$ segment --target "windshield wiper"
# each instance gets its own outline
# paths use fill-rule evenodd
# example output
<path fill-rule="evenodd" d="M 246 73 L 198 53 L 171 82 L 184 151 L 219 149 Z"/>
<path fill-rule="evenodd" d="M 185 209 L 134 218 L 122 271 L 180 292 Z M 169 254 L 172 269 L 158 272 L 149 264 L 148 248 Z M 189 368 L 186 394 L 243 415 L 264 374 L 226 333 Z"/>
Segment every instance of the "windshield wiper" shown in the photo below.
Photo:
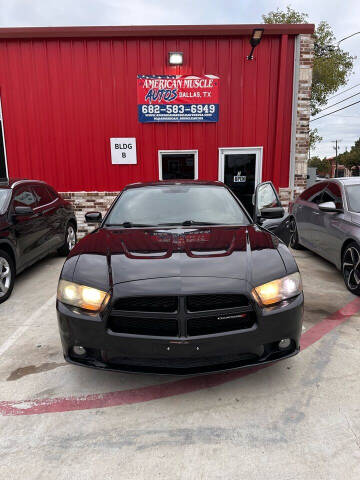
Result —
<path fill-rule="evenodd" d="M 182 222 L 174 222 L 164 223 L 160 223 L 159 226 L 190 226 L 195 225 L 193 226 L 200 225 L 221 225 L 218 223 L 212 222 L 198 221 L 190 220 L 186 220 Z"/>
<path fill-rule="evenodd" d="M 182 224 L 183 226 L 200 225 L 219 225 L 219 223 L 213 222 L 201 221 L 189 220 L 185 220 Z"/>
<path fill-rule="evenodd" d="M 122 223 L 106 223 L 105 226 L 108 227 L 121 227 L 125 228 L 142 227 L 148 227 L 171 226 L 193 226 L 202 225 L 200 226 L 207 225 L 220 225 L 219 223 L 190 220 L 186 220 L 182 222 L 172 222 L 156 224 L 155 225 L 147 224 L 133 223 L 129 221 L 126 221 Z"/>
<path fill-rule="evenodd" d="M 116 226 L 120 226 L 125 228 L 140 227 L 153 227 L 157 225 L 143 224 L 137 223 L 133 223 L 129 221 L 126 221 L 120 224 L 110 223 L 105 224 L 105 226 L 111 226 L 109 227 Z"/>

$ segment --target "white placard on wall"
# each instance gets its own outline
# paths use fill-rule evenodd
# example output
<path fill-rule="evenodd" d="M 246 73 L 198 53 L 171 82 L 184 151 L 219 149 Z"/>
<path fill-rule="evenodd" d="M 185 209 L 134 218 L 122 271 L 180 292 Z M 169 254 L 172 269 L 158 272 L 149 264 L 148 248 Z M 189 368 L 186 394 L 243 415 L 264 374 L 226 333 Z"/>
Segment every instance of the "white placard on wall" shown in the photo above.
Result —
<path fill-rule="evenodd" d="M 136 145 L 136 138 L 110 138 L 111 156 L 112 164 L 137 164 Z"/>

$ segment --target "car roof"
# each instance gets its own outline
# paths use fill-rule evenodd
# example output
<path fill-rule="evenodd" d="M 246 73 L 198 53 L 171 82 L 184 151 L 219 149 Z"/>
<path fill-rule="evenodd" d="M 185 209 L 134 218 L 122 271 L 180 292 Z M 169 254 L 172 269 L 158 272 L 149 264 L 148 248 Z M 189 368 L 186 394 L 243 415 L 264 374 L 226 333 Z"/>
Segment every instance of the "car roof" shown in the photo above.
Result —
<path fill-rule="evenodd" d="M 127 185 L 124 189 L 129 189 L 142 187 L 161 186 L 184 185 L 194 185 L 198 186 L 200 185 L 224 187 L 224 183 L 217 181 L 187 180 L 175 179 L 173 180 L 167 180 L 148 182 L 139 182 Z"/>
<path fill-rule="evenodd" d="M 46 182 L 38 180 L 34 180 L 17 178 L 10 178 L 7 180 L 0 181 L 0 188 L 8 188 L 10 189 L 22 184 L 31 183 L 36 183 L 43 184 L 47 185 Z"/>
<path fill-rule="evenodd" d="M 339 178 L 329 179 L 329 181 L 336 181 L 341 183 L 344 185 L 360 184 L 360 177 L 337 177 Z"/>

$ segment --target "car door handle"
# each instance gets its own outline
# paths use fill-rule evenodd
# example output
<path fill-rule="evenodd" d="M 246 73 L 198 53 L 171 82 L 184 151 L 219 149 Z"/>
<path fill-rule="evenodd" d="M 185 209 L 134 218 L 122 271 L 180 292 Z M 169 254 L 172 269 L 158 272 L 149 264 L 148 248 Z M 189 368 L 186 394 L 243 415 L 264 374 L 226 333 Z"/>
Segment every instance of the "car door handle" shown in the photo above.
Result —
<path fill-rule="evenodd" d="M 319 215 L 319 212 L 315 211 L 311 212 L 315 215 Z"/>

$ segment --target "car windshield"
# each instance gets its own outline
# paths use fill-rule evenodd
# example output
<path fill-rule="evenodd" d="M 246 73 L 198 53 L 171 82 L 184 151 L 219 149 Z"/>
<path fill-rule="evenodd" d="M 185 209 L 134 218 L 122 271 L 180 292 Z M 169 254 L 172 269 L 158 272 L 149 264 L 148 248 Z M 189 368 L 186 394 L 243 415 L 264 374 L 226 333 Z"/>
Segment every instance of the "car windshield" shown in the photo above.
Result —
<path fill-rule="evenodd" d="M 355 184 L 353 185 L 347 185 L 345 188 L 347 196 L 348 208 L 349 210 L 353 212 L 360 213 L 360 184 Z"/>
<path fill-rule="evenodd" d="M 10 198 L 10 190 L 8 189 L 0 189 L 0 214 L 3 214 L 5 211 L 7 207 L 9 196 Z"/>
<path fill-rule="evenodd" d="M 249 224 L 249 220 L 240 206 L 235 200 L 227 189 L 218 186 L 194 185 L 168 185 L 166 186 L 155 186 L 141 187 L 125 190 L 114 206 L 106 219 L 105 225 L 144 226 L 175 225 L 189 225 L 234 224 L 239 225 Z"/>

